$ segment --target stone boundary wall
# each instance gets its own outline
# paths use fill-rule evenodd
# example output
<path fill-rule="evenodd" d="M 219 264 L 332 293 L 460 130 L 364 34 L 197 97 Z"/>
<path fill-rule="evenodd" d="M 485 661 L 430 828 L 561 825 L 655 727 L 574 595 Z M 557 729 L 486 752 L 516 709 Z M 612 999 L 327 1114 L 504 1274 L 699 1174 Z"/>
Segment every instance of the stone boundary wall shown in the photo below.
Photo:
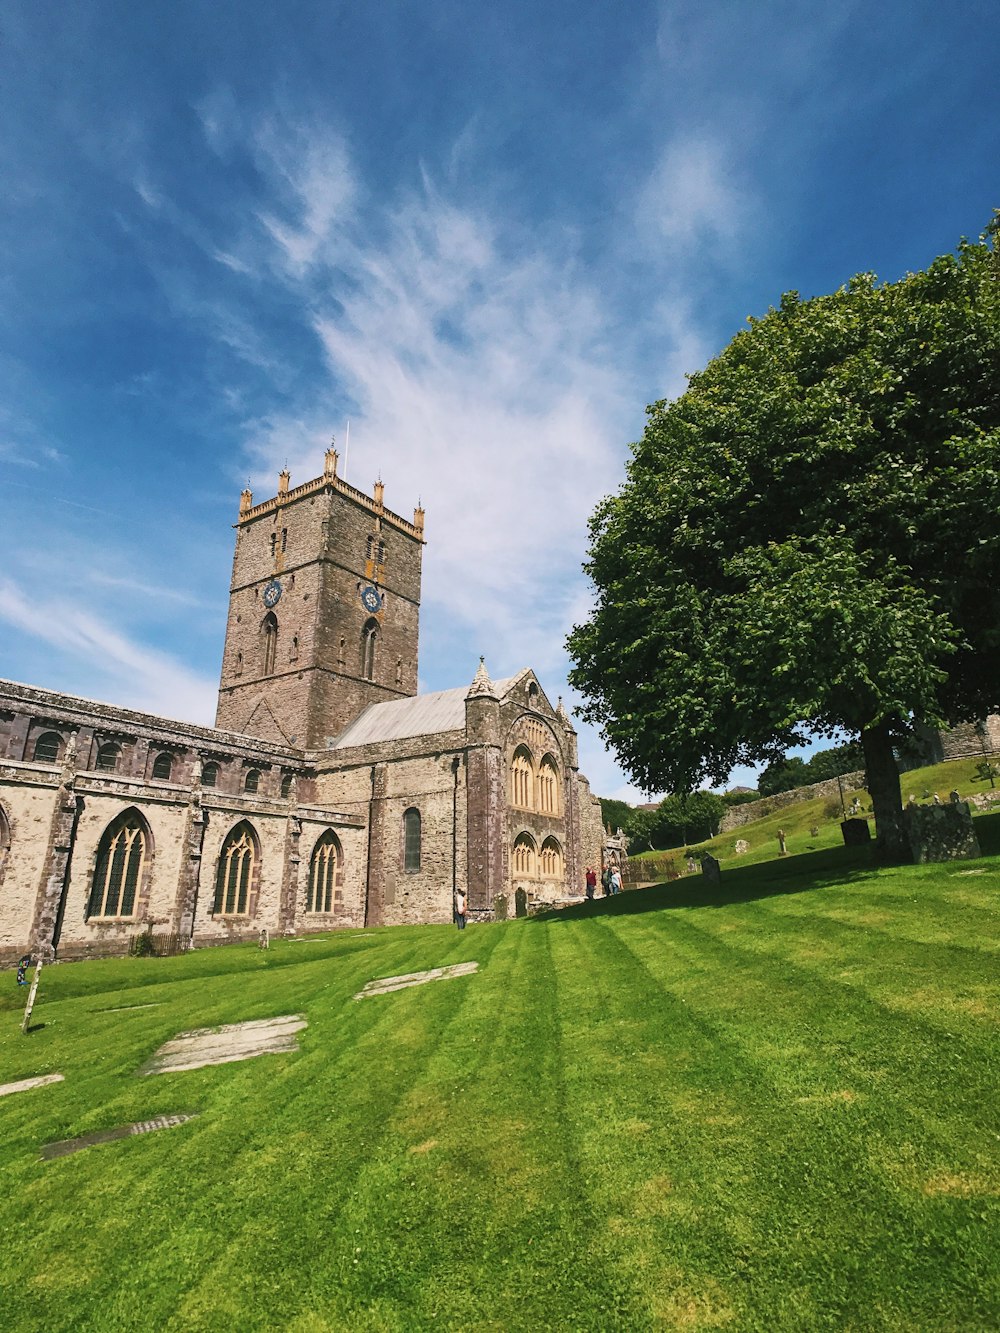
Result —
<path fill-rule="evenodd" d="M 731 808 L 723 817 L 720 827 L 720 834 L 729 832 L 793 804 L 818 798 L 826 799 L 839 798 L 840 790 L 837 777 L 797 788 L 755 801 Z M 864 789 L 866 777 L 865 770 L 841 775 L 839 780 L 846 797 L 848 793 Z M 851 803 L 845 799 L 845 805 Z"/>

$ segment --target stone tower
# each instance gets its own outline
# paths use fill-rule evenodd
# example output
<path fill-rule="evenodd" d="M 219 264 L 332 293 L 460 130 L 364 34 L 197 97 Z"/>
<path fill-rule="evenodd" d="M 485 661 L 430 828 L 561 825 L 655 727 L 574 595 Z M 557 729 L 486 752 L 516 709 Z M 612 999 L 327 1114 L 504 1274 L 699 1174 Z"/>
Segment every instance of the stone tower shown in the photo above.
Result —
<path fill-rule="evenodd" d="M 277 496 L 255 506 L 249 489 L 241 497 L 216 725 L 227 730 L 306 748 L 322 748 L 369 704 L 416 694 L 424 510 L 416 508 L 412 523 L 384 508 L 384 485 L 377 481 L 371 498 L 337 476 L 337 451 L 327 450 L 323 476 L 290 490 L 288 471 L 280 473 Z"/>

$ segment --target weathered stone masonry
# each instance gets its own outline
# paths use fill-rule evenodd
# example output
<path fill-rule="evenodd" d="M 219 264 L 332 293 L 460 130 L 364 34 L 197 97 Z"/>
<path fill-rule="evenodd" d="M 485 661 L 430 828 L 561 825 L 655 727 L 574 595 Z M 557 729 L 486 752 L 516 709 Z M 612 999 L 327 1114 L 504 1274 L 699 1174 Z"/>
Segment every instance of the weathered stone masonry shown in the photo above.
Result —
<path fill-rule="evenodd" d="M 276 496 L 256 506 L 248 490 L 241 498 L 216 728 L 194 726 L 21 685 L 0 682 L 0 963 L 30 952 L 43 957 L 73 958 L 123 952 L 141 930 L 177 936 L 182 948 L 252 937 L 263 927 L 279 933 L 452 919 L 454 891 L 466 889 L 472 917 L 486 918 L 518 888 L 542 903 L 581 892 L 585 865 L 600 865 L 602 833 L 599 805 L 577 769 L 576 736 L 561 703 L 553 708 L 531 670 L 493 683 L 482 661 L 470 686 L 423 696 L 416 695 L 423 510 L 409 522 L 385 508 L 382 483 L 370 498 L 337 476 L 337 454 L 329 450 L 321 478 L 292 489 L 284 472 Z"/>

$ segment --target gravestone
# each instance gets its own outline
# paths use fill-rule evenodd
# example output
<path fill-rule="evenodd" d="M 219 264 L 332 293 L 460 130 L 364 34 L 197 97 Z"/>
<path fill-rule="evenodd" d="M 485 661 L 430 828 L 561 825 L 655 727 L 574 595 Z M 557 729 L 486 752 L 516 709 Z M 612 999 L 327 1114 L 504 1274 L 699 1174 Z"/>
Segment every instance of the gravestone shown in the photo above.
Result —
<path fill-rule="evenodd" d="M 843 841 L 846 846 L 859 846 L 867 844 L 872 840 L 868 820 L 864 818 L 849 818 L 841 823 Z"/>
<path fill-rule="evenodd" d="M 494 899 L 494 916 L 496 921 L 506 921 L 508 918 L 508 900 L 506 895 L 502 894 L 497 894 Z"/>
<path fill-rule="evenodd" d="M 707 882 L 717 884 L 721 883 L 721 870 L 719 861 L 709 854 L 702 855 L 701 868 L 702 874 L 705 878 Z"/>
<path fill-rule="evenodd" d="M 744 855 L 749 849 L 749 844 L 747 840 L 743 839 L 738 839 L 735 844 L 734 851 L 736 855 Z"/>
<path fill-rule="evenodd" d="M 777 836 L 779 844 L 779 856 L 787 856 L 786 836 L 783 829 L 779 829 L 777 832 Z"/>
<path fill-rule="evenodd" d="M 517 918 L 523 918 L 527 916 L 527 895 L 526 890 L 522 887 L 517 887 L 515 894 L 515 914 Z"/>
<path fill-rule="evenodd" d="M 929 806 L 907 806 L 903 813 L 904 823 L 914 863 L 918 864 L 977 858 L 982 855 L 975 830 L 969 804 L 956 797 L 954 792 L 950 804 L 933 804 Z"/>

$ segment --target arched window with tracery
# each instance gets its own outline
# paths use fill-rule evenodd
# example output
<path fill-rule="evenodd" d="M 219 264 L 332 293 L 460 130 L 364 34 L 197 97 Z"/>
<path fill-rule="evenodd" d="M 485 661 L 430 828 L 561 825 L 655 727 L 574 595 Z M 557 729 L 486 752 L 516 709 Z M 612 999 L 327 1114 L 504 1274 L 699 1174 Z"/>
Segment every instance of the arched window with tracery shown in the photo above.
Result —
<path fill-rule="evenodd" d="M 559 779 L 558 768 L 554 757 L 550 754 L 546 754 L 539 765 L 538 780 L 539 810 L 546 814 L 555 815 L 559 813 Z"/>
<path fill-rule="evenodd" d="M 247 915 L 250 911 L 250 896 L 260 859 L 259 844 L 252 826 L 245 820 L 234 827 L 226 837 L 220 853 L 213 913 L 219 915 Z"/>
<path fill-rule="evenodd" d="M 33 752 L 33 759 L 38 762 L 47 763 L 55 763 L 58 759 L 62 741 L 62 737 L 58 733 L 52 732 L 47 732 L 38 736 L 35 742 Z"/>
<path fill-rule="evenodd" d="M 343 909 L 343 891 L 344 873 L 343 852 L 338 839 L 332 830 L 327 830 L 318 841 L 311 857 L 309 884 L 306 911 L 310 913 L 340 913 Z"/>
<path fill-rule="evenodd" d="M 152 766 L 152 777 L 156 779 L 167 780 L 171 779 L 173 761 L 172 756 L 168 753 L 164 752 L 157 755 Z"/>
<path fill-rule="evenodd" d="M 535 776 L 533 759 L 530 750 L 522 745 L 515 750 L 511 765 L 511 804 L 515 807 L 523 809 L 534 809 L 534 800 Z"/>
<path fill-rule="evenodd" d="M 403 817 L 403 860 L 404 870 L 408 872 L 415 872 L 421 869 L 421 852 L 422 824 L 420 812 L 415 807 L 405 810 Z"/>
<path fill-rule="evenodd" d="M 137 902 L 144 872 L 151 849 L 151 840 L 147 824 L 137 810 L 129 809 L 117 816 L 106 829 L 99 843 L 87 911 L 88 918 L 133 918 L 136 914 Z"/>
<path fill-rule="evenodd" d="M 95 767 L 97 771 L 108 772 L 117 772 L 121 756 L 121 747 L 112 741 L 99 746 Z"/>
<path fill-rule="evenodd" d="M 522 833 L 516 839 L 513 846 L 513 872 L 516 877 L 523 878 L 536 878 L 536 844 L 530 834 Z"/>
<path fill-rule="evenodd" d="M 268 612 L 262 623 L 263 645 L 263 675 L 271 675 L 274 671 L 276 658 L 278 634 L 278 623 L 274 612 Z"/>
<path fill-rule="evenodd" d="M 11 844 L 11 834 L 9 821 L 3 807 L 0 805 L 0 883 L 2 883 L 6 866 L 8 862 Z"/>
<path fill-rule="evenodd" d="M 543 841 L 540 855 L 541 873 L 544 878 L 563 878 L 563 863 L 562 850 L 557 840 L 553 837 L 548 837 Z"/>
<path fill-rule="evenodd" d="M 379 629 L 378 622 L 374 619 L 370 619 L 365 625 L 362 633 L 361 648 L 361 674 L 364 679 L 371 680 L 375 679 L 376 652 Z"/>

